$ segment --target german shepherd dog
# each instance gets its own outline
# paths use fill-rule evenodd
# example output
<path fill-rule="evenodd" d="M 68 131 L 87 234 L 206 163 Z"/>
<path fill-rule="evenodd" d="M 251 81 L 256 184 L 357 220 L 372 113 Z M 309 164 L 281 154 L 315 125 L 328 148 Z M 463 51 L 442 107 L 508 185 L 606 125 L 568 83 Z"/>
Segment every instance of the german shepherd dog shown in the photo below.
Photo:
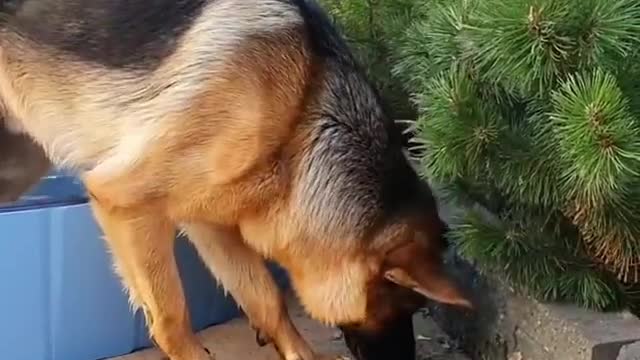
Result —
<path fill-rule="evenodd" d="M 442 258 L 445 225 L 439 216 L 433 196 L 404 155 L 402 135 L 336 29 L 318 4 L 303 0 L 25 0 L 14 14 L 5 14 L 0 21 L 0 99 L 4 139 L 15 137 L 17 144 L 2 143 L 0 156 L 11 156 L 20 146 L 37 148 L 23 154 L 22 174 L 2 189 L 12 199 L 38 180 L 49 165 L 74 169 L 87 188 L 95 217 L 103 230 L 115 264 L 134 306 L 142 308 L 153 340 L 171 360 L 201 360 L 214 358 L 215 349 L 206 350 L 194 336 L 173 254 L 175 231 L 184 231 L 216 278 L 234 297 L 263 342 L 271 342 L 284 360 L 313 360 L 329 358 L 314 352 L 292 324 L 280 292 L 263 261 L 273 259 L 287 269 L 299 300 L 313 319 L 342 329 L 349 347 L 358 360 L 415 358 L 411 316 L 428 298 L 447 304 L 470 306 L 470 302 L 446 273 Z"/>

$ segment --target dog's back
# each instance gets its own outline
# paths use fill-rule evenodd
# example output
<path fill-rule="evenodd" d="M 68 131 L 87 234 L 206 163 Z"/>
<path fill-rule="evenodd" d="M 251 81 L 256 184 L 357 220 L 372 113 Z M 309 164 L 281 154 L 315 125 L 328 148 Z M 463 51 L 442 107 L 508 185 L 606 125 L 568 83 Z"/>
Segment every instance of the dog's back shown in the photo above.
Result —
<path fill-rule="evenodd" d="M 227 203 L 219 193 L 247 193 L 249 188 L 261 188 L 260 193 L 228 202 L 250 204 L 248 197 L 259 198 L 254 207 L 288 192 L 297 209 L 303 209 L 304 216 L 333 233 L 342 225 L 350 232 L 356 223 L 366 227 L 384 202 L 398 201 L 397 190 L 411 191 L 407 183 L 386 185 L 398 181 L 406 162 L 401 153 L 400 134 L 383 112 L 378 95 L 365 79 L 339 34 L 316 4 L 302 0 L 158 0 L 147 2 L 100 0 L 28 0 L 23 4 L 17 24 L 25 37 L 34 40 L 33 47 L 22 60 L 7 65 L 14 74 L 29 66 L 38 69 L 14 82 L 16 92 L 29 93 L 25 103 L 9 106 L 25 131 L 39 140 L 55 162 L 86 170 L 97 182 L 117 184 L 122 202 L 135 203 L 148 197 L 171 196 L 172 191 L 196 192 L 184 206 L 190 208 L 194 204 Z M 279 157 L 288 157 L 269 181 L 262 173 Z M 296 160 L 311 165 L 305 172 L 294 169 Z M 224 204 L 222 212 L 229 213 L 229 204 Z M 162 163 L 162 172 L 151 171 Z M 258 185 L 249 173 L 256 173 Z"/>
<path fill-rule="evenodd" d="M 171 318 L 152 329 L 161 347 L 174 359 L 201 359 L 204 355 L 193 336 L 184 331 L 183 302 L 167 245 L 175 227 L 183 227 L 209 266 L 242 305 L 254 323 L 272 337 L 284 358 L 312 360 L 281 310 L 269 311 L 282 305 L 257 255 L 275 259 L 286 267 L 305 307 L 318 321 L 351 327 L 349 333 L 385 334 L 396 319 L 417 308 L 416 293 L 449 303 L 466 303 L 442 272 L 440 254 L 444 224 L 440 221 L 433 198 L 403 155 L 401 132 L 387 116 L 383 104 L 325 14 L 310 0 L 156 0 L 152 1 L 100 0 L 26 0 L 19 12 L 0 31 L 0 95 L 9 125 L 36 138 L 56 165 L 70 165 L 81 172 L 93 199 L 96 215 L 107 234 L 116 261 L 134 302 L 144 307 L 149 317 Z"/>

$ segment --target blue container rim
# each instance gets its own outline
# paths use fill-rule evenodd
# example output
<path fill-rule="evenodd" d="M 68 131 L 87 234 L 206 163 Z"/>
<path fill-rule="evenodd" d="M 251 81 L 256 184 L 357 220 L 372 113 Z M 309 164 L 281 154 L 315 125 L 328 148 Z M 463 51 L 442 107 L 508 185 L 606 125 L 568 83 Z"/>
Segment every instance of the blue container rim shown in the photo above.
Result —
<path fill-rule="evenodd" d="M 9 203 L 0 204 L 0 213 L 7 213 L 68 206 L 78 205 L 87 203 L 89 199 L 83 186 L 74 176 L 68 175 L 59 172 L 55 172 L 42 178 L 39 184 L 35 186 L 33 190 L 26 194 L 16 201 Z"/>
<path fill-rule="evenodd" d="M 30 201 L 26 203 L 24 201 L 20 201 L 15 203 L 9 203 L 5 205 L 0 205 L 0 214 L 5 213 L 17 212 L 24 211 L 44 209 L 55 207 L 70 206 L 85 204 L 88 202 L 88 196 L 71 199 L 67 199 L 58 201 L 34 202 Z"/>

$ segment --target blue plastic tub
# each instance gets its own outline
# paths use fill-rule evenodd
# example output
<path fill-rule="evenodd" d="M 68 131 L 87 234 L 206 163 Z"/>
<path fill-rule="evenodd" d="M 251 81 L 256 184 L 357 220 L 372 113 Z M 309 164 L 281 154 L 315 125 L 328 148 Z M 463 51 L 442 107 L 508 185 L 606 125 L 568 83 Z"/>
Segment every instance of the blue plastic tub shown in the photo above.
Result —
<path fill-rule="evenodd" d="M 94 219 L 83 186 L 74 178 L 60 173 L 44 179 L 36 189 L 11 206 L 0 207 L 0 358 L 15 360 L 93 360 L 125 354 L 150 345 L 142 314 L 132 312 L 120 282 L 112 270 L 111 259 L 106 250 L 101 231 Z M 177 258 L 195 330 L 225 322 L 241 314 L 235 302 L 217 285 L 189 242 L 180 237 L 176 243 Z M 280 285 L 286 287 L 288 282 L 286 275 L 281 269 L 273 267 Z"/>

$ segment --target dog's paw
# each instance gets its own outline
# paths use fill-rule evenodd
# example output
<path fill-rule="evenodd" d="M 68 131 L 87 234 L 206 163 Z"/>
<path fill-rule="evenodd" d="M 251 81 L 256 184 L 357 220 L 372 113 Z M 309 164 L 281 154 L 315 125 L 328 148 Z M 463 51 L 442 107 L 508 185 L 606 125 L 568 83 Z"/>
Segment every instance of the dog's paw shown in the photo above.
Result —
<path fill-rule="evenodd" d="M 208 355 L 208 359 L 206 360 L 216 360 L 215 356 L 213 355 L 209 349 L 205 347 L 204 349 Z M 161 360 L 171 360 L 168 356 L 164 356 L 159 359 Z"/>

